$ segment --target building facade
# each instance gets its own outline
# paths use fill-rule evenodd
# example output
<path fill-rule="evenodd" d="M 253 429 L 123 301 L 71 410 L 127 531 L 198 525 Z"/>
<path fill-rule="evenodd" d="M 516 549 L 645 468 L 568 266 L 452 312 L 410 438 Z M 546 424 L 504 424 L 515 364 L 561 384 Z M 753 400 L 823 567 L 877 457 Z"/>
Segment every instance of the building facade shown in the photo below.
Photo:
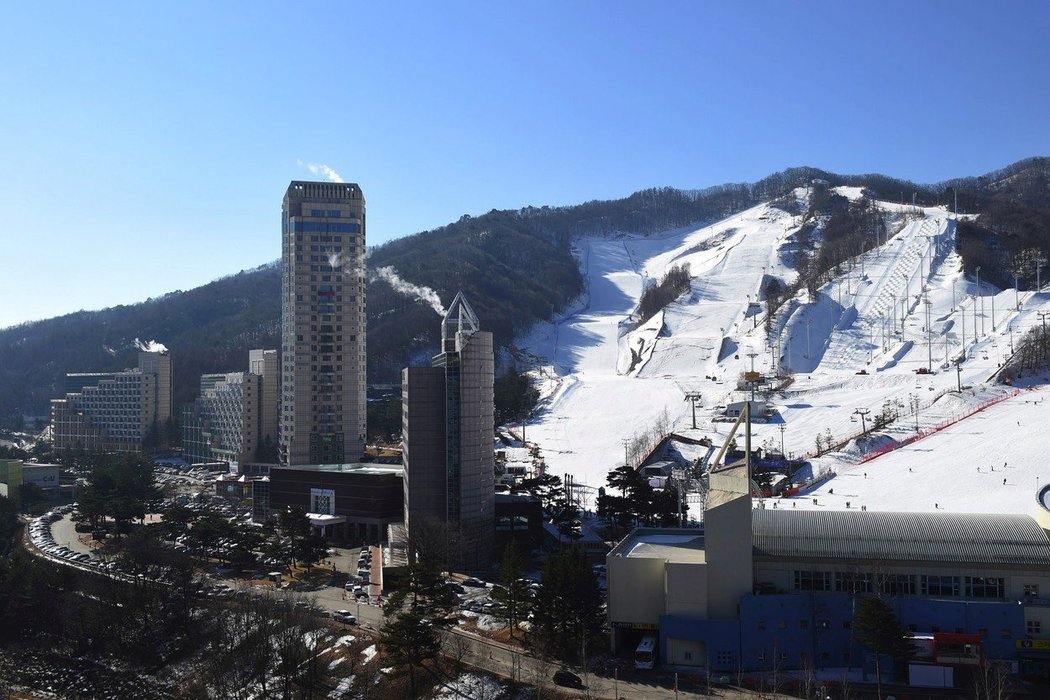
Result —
<path fill-rule="evenodd" d="M 201 376 L 199 397 L 183 415 L 183 456 L 192 462 L 227 461 L 239 472 L 239 465 L 260 459 L 269 459 L 268 448 L 275 449 L 277 438 L 276 396 L 278 371 L 276 350 L 255 349 L 249 352 L 249 371 L 220 374 L 207 374 Z"/>
<path fill-rule="evenodd" d="M 389 525 L 400 522 L 403 513 L 402 470 L 401 466 L 364 463 L 351 464 L 305 465 L 273 467 L 267 480 L 254 480 L 253 517 L 265 518 L 291 507 L 301 507 L 307 512 L 312 524 L 334 541 L 377 543 L 384 542 Z M 256 516 L 255 503 L 258 499 L 260 507 Z M 265 499 L 266 512 L 262 507 Z"/>
<path fill-rule="evenodd" d="M 608 555 L 609 615 L 614 648 L 629 649 L 643 633 L 659 633 L 661 661 L 672 666 L 706 668 L 713 673 L 765 674 L 790 670 L 871 673 L 875 660 L 852 632 L 858 600 L 876 594 L 891 604 L 902 625 L 916 637 L 922 669 L 946 670 L 980 666 L 987 660 L 1008 662 L 1034 675 L 1045 675 L 1050 667 L 1050 603 L 1045 596 L 1050 582 L 1050 539 L 1033 517 L 1018 515 L 752 509 L 744 466 L 713 473 L 704 528 L 636 530 Z"/>
<path fill-rule="evenodd" d="M 159 429 L 172 416 L 171 397 L 171 355 L 166 351 L 138 352 L 138 368 L 109 373 L 72 373 L 66 375 L 66 393 L 64 398 L 52 400 L 50 404 L 50 426 L 52 443 L 56 449 L 74 449 L 140 452 L 151 429 Z"/>
<path fill-rule="evenodd" d="M 281 463 L 289 465 L 356 462 L 363 454 L 366 431 L 366 336 L 364 259 L 365 251 L 365 200 L 358 184 L 292 181 L 284 197 L 282 227 L 282 290 L 281 379 L 279 409 L 279 446 Z"/>
<path fill-rule="evenodd" d="M 484 571 L 492 562 L 495 531 L 494 443 L 493 439 L 494 411 L 493 399 L 494 363 L 491 333 L 480 331 L 477 317 L 463 296 L 458 294 L 442 320 L 442 352 L 433 358 L 432 367 L 406 368 L 403 372 L 403 439 L 405 523 L 411 552 L 414 533 L 437 526 L 447 528 L 456 541 L 455 551 L 462 556 L 461 567 Z"/>

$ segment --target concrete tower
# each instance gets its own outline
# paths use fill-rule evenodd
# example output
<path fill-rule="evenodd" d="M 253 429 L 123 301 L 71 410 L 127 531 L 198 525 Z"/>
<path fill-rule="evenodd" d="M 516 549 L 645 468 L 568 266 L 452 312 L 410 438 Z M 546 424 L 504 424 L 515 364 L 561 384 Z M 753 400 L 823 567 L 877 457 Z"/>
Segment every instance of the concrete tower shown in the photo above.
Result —
<path fill-rule="evenodd" d="M 282 320 L 280 419 L 280 450 L 282 463 L 289 465 L 356 462 L 362 457 L 366 432 L 366 324 L 364 296 L 365 200 L 358 184 L 292 181 L 283 200 L 282 239 Z"/>
<path fill-rule="evenodd" d="M 422 532 L 436 524 L 444 526 L 456 542 L 452 552 L 462 557 L 456 564 L 470 570 L 485 570 L 492 562 L 494 534 L 494 457 L 493 434 L 494 416 L 493 395 L 494 363 L 491 333 L 479 330 L 478 319 L 463 295 L 458 294 L 442 321 L 442 352 L 433 358 L 432 367 L 406 368 L 403 372 L 403 412 L 405 521 L 411 548 Z"/>

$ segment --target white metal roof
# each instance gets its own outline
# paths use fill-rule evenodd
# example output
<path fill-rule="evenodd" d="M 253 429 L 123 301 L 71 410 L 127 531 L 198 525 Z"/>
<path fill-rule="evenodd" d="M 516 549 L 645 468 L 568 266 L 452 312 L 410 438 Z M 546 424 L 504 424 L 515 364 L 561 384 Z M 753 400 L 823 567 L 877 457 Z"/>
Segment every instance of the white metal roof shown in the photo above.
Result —
<path fill-rule="evenodd" d="M 867 559 L 901 561 L 933 561 L 958 563 L 1050 566 L 1050 540 L 1045 532 L 1031 516 L 952 513 L 784 510 L 753 510 L 753 543 L 755 556 L 786 558 Z"/>

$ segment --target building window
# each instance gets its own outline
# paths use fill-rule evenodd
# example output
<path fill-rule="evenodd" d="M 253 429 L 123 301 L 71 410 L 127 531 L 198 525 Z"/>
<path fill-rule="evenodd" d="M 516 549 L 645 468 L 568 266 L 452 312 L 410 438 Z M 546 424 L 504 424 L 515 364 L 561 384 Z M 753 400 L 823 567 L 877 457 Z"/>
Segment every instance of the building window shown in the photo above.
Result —
<path fill-rule="evenodd" d="M 796 590 L 820 591 L 827 591 L 831 590 L 831 573 L 818 571 L 794 571 L 795 587 Z"/>
<path fill-rule="evenodd" d="M 959 578 L 954 576 L 925 575 L 921 577 L 921 594 L 932 597 L 956 597 L 960 596 Z"/>
<path fill-rule="evenodd" d="M 1039 597 L 1039 584 L 1025 584 L 1023 587 L 1023 592 L 1026 597 Z"/>
<path fill-rule="evenodd" d="M 973 598 L 1002 599 L 1004 595 L 1004 579 L 996 577 L 966 577 L 966 596 Z"/>
<path fill-rule="evenodd" d="M 1026 623 L 1026 630 L 1027 634 L 1032 635 L 1037 635 L 1041 634 L 1041 620 L 1027 620 Z"/>
<path fill-rule="evenodd" d="M 683 653 L 684 660 L 689 661 L 693 660 L 692 659 L 692 652 L 688 651 L 687 651 Z"/>
<path fill-rule="evenodd" d="M 883 593 L 890 596 L 907 595 L 913 595 L 915 592 L 915 578 L 913 575 L 901 574 L 892 574 L 884 577 L 881 581 L 880 586 Z"/>
<path fill-rule="evenodd" d="M 835 590 L 839 592 L 844 592 L 853 594 L 860 593 L 873 593 L 872 578 L 871 574 L 866 573 L 844 572 L 835 572 Z"/>

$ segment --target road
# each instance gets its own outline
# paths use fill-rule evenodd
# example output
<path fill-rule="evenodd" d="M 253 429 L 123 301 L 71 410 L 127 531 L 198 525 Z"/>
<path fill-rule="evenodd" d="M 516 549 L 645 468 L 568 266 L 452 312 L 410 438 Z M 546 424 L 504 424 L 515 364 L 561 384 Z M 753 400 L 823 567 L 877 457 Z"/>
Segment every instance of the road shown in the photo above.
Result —
<path fill-rule="evenodd" d="M 552 674 L 562 666 L 556 663 L 539 659 L 519 649 L 456 629 L 446 633 L 444 643 L 446 655 L 454 660 L 501 677 L 532 685 L 552 686 Z M 673 675 L 660 671 L 632 672 L 621 678 L 578 673 L 584 680 L 585 689 L 579 691 L 579 697 L 638 700 L 687 700 L 706 696 L 683 675 L 680 679 L 680 690 L 675 694 Z M 330 611 L 346 609 L 356 616 L 361 626 L 376 633 L 383 625 L 383 611 L 378 605 L 356 601 L 352 596 L 344 597 L 342 588 L 329 586 L 303 595 Z M 54 542 L 89 554 L 92 550 L 81 542 L 68 516 L 51 524 Z M 720 697 L 733 698 L 755 698 L 753 693 L 729 689 L 717 689 L 713 694 Z M 336 555 L 343 562 L 351 558 L 356 564 L 356 552 L 344 550 Z M 574 692 L 570 689 L 561 688 L 562 693 Z M 372 559 L 378 561 L 378 551 Z M 57 562 L 69 565 L 64 559 Z M 27 546 L 32 547 L 26 536 Z"/>
<path fill-rule="evenodd" d="M 56 544 L 67 547 L 75 552 L 88 554 L 92 554 L 93 550 L 79 540 L 80 534 L 75 531 L 75 524 L 71 519 L 69 515 L 65 515 L 59 520 L 51 523 L 51 530 L 52 536 Z"/>

